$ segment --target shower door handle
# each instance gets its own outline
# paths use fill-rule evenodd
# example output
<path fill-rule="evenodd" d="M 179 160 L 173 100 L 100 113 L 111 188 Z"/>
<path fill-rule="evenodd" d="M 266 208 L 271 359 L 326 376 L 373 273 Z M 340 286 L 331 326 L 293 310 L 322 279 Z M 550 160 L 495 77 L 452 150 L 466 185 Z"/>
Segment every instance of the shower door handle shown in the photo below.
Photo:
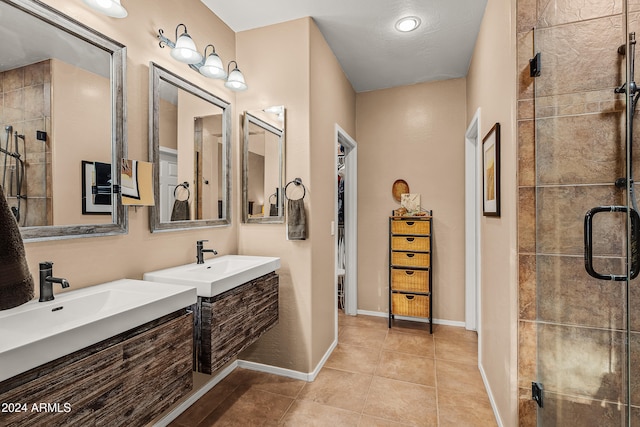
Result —
<path fill-rule="evenodd" d="M 640 216 L 637 211 L 626 206 L 601 206 L 590 209 L 585 215 L 584 224 L 584 240 L 585 250 L 584 254 L 585 268 L 588 274 L 597 279 L 611 281 L 624 281 L 628 279 L 628 275 L 601 274 L 594 270 L 593 263 L 593 240 L 592 236 L 593 226 L 593 219 L 597 213 L 606 212 L 629 212 L 631 221 L 631 232 L 630 245 L 631 265 L 629 271 L 630 274 L 629 279 L 631 280 L 636 278 L 640 272 Z"/>

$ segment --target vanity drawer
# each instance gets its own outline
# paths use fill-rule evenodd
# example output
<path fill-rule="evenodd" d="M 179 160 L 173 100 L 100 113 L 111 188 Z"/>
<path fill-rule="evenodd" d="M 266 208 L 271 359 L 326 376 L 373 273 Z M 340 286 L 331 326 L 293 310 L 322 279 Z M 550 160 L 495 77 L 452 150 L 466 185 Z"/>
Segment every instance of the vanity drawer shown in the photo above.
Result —
<path fill-rule="evenodd" d="M 399 293 L 392 293 L 392 313 L 395 315 L 429 318 L 429 297 L 424 295 L 405 294 Z"/>
<path fill-rule="evenodd" d="M 430 267 L 430 253 L 399 252 L 392 252 L 391 257 L 391 262 L 392 266 L 421 267 Z"/>
<path fill-rule="evenodd" d="M 398 269 L 392 269 L 391 276 L 391 286 L 393 290 L 399 290 L 415 292 L 429 292 L 429 272 L 424 270 Z"/>
<path fill-rule="evenodd" d="M 393 220 L 391 226 L 391 234 L 406 234 L 429 235 L 430 233 L 430 221 L 418 220 L 413 221 L 401 220 Z"/>
<path fill-rule="evenodd" d="M 401 236 L 392 236 L 391 241 L 391 250 L 410 251 L 429 251 L 430 247 L 430 239 L 427 237 Z"/>

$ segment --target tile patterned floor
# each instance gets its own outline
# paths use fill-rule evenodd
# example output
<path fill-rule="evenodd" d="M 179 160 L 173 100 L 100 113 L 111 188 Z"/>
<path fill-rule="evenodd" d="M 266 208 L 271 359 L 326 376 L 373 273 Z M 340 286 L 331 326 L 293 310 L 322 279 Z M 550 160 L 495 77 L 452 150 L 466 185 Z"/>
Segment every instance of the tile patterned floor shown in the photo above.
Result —
<path fill-rule="evenodd" d="M 172 427 L 237 426 L 361 426 L 365 427 L 422 426 L 497 426 L 477 365 L 477 335 L 461 328 L 435 325 L 433 336 L 428 333 L 428 325 L 411 322 L 396 321 L 393 328 L 388 329 L 386 318 L 363 316 L 354 317 L 340 315 L 339 320 L 339 344 L 313 383 L 238 368 L 171 423 Z"/>

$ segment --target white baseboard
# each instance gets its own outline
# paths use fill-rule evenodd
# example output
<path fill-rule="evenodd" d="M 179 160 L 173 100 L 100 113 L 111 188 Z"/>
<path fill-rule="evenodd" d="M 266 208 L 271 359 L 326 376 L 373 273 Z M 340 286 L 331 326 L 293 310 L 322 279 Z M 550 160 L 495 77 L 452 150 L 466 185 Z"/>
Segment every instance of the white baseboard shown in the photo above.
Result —
<path fill-rule="evenodd" d="M 499 427 L 505 427 L 501 419 L 494 399 L 493 394 L 485 373 L 482 365 L 480 363 L 478 366 L 485 388 L 488 395 L 493 412 L 497 423 Z"/>
<path fill-rule="evenodd" d="M 166 427 L 193 404 L 227 376 L 238 366 L 237 361 L 235 361 L 227 366 L 187 399 L 166 415 L 154 424 L 154 427 Z"/>
<path fill-rule="evenodd" d="M 433 319 L 433 323 L 436 324 L 459 327 L 465 327 L 465 322 L 461 321 L 456 321 L 441 319 Z M 372 316 L 381 317 L 388 317 L 388 312 L 382 312 L 363 310 L 357 310 L 357 314 Z M 426 318 L 421 318 L 401 316 L 395 315 L 395 319 L 404 320 L 408 320 L 412 321 L 428 323 L 430 319 Z"/>
<path fill-rule="evenodd" d="M 337 345 L 337 340 L 336 338 L 325 353 L 323 357 L 317 365 L 314 370 L 308 373 L 304 373 L 302 372 L 265 364 L 242 360 L 237 360 L 238 367 L 257 371 L 264 372 L 286 377 L 310 382 L 314 381 L 317 376 Z"/>

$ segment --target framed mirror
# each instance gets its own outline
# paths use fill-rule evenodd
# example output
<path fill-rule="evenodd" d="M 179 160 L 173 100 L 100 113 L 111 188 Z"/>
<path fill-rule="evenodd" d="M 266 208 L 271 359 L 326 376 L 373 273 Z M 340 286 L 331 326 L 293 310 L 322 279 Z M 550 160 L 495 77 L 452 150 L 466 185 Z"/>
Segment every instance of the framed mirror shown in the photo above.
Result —
<path fill-rule="evenodd" d="M 0 46 L 0 89 L 3 106 L 0 110 L 0 182 L 25 241 L 34 241 L 127 233 L 127 214 L 112 189 L 120 183 L 119 162 L 125 155 L 124 106 L 126 47 L 42 3 L 29 0 L 0 0 L 0 36 L 4 42 Z M 98 176 L 105 181 L 97 183 Z"/>
<path fill-rule="evenodd" d="M 248 111 L 244 113 L 243 138 L 243 174 L 242 178 L 243 190 L 243 222 L 248 223 L 284 223 L 284 158 L 285 136 L 285 106 L 274 106 L 261 110 Z"/>
<path fill-rule="evenodd" d="M 154 194 L 157 205 L 150 210 L 150 227 L 152 232 L 226 225 L 230 224 L 231 172 L 231 108 L 229 103 L 154 63 L 150 63 L 150 105 L 149 114 L 150 160 L 154 165 Z"/>

